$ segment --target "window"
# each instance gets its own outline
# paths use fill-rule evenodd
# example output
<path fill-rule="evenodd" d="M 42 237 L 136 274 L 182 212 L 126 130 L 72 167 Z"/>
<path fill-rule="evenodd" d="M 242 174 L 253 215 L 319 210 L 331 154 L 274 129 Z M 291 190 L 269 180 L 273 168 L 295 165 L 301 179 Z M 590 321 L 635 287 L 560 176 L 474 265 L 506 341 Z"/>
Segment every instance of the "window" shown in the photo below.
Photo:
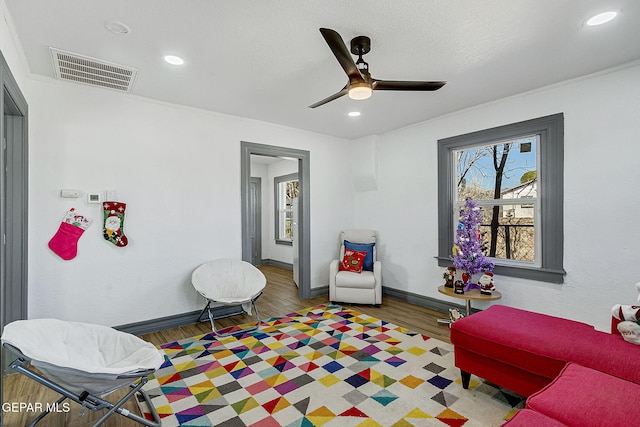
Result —
<path fill-rule="evenodd" d="M 557 283 L 563 282 L 563 114 L 549 116 L 454 137 L 438 141 L 439 231 L 439 266 L 451 265 L 451 252 L 460 208 L 469 196 L 483 208 L 483 221 L 480 228 L 485 244 L 485 253 L 496 265 L 494 272 L 498 274 Z"/>
<path fill-rule="evenodd" d="M 480 226 L 480 231 L 487 246 L 486 255 L 516 265 L 540 266 L 540 240 L 536 235 L 539 228 L 539 214 L 537 192 L 538 182 L 537 178 L 538 162 L 537 158 L 538 134 L 511 140 L 507 140 L 480 146 L 468 147 L 453 150 L 454 166 L 456 171 L 453 208 L 454 214 L 458 212 L 467 198 L 473 198 L 483 209 L 483 220 Z"/>
<path fill-rule="evenodd" d="M 275 198 L 274 202 L 275 210 L 275 236 L 276 244 L 292 245 L 293 241 L 293 199 L 298 197 L 299 189 L 298 173 L 286 175 L 274 178 L 274 192 Z"/>

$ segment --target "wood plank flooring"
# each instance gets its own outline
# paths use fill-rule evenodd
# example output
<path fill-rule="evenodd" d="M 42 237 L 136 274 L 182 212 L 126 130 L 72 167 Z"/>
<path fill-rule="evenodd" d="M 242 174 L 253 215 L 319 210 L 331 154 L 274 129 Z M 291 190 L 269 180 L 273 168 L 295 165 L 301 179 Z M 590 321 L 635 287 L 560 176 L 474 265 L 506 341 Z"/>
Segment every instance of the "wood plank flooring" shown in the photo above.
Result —
<path fill-rule="evenodd" d="M 341 304 L 344 306 L 440 340 L 449 342 L 449 327 L 437 324 L 437 319 L 447 316 L 443 313 L 414 305 L 385 296 L 380 306 Z M 263 294 L 256 302 L 262 319 L 277 316 L 305 308 L 328 303 L 328 295 L 306 300 L 300 300 L 297 295 L 297 289 L 292 279 L 291 271 L 272 266 L 260 266 L 267 279 L 267 285 Z M 58 399 L 60 395 L 21 375 L 13 374 L 3 378 L 3 394 L 4 402 L 41 402 L 43 406 Z M 39 423 L 37 427 L 75 427 L 92 425 L 102 416 L 103 412 L 86 411 L 84 416 L 80 416 L 80 406 L 71 401 L 71 410 L 67 413 L 52 413 Z M 211 328 L 208 322 L 202 323 L 146 334 L 142 338 L 156 345 L 204 334 L 210 332 Z M 4 412 L 2 422 L 5 427 L 24 427 L 40 413 L 20 412 L 16 413 Z M 103 426 L 108 427 L 133 427 L 141 425 L 115 413 Z M 222 327 L 253 321 L 252 317 L 244 315 L 217 320 L 216 327 Z M 124 396 L 125 391 L 119 390 L 106 397 L 114 402 Z M 139 413 L 136 403 L 132 399 L 123 407 L 135 413 Z"/>

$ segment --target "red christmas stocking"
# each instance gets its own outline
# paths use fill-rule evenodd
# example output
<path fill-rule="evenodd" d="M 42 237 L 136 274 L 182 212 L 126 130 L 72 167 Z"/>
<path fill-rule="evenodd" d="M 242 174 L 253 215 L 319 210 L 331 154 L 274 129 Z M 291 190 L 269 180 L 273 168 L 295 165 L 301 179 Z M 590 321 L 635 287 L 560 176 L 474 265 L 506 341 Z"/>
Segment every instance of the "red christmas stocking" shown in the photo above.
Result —
<path fill-rule="evenodd" d="M 103 203 L 104 224 L 103 235 L 106 240 L 118 246 L 123 247 L 128 244 L 128 240 L 123 231 L 124 221 L 124 216 L 126 208 L 126 204 L 121 202 L 108 201 Z"/>
<path fill-rule="evenodd" d="M 77 215 L 72 207 L 65 216 L 58 230 L 49 242 L 48 245 L 51 250 L 65 260 L 73 259 L 77 254 L 77 243 L 80 237 L 90 225 L 92 220 L 81 215 Z"/>

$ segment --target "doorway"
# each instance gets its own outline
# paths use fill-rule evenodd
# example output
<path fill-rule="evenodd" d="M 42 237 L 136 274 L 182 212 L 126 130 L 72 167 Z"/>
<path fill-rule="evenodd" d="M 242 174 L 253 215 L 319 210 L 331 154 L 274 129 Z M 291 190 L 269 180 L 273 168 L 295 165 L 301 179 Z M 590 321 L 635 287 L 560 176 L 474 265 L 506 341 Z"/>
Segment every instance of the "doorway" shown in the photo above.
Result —
<path fill-rule="evenodd" d="M 299 277 L 298 290 L 299 298 L 304 299 L 311 299 L 310 276 L 310 208 L 309 175 L 310 155 L 308 151 L 241 141 L 241 201 L 242 223 L 242 259 L 248 262 L 252 260 L 252 235 L 250 214 L 251 192 L 251 155 L 257 155 L 291 159 L 295 159 L 298 163 L 300 198 L 298 205 L 298 249 L 299 254 L 298 273 Z"/>

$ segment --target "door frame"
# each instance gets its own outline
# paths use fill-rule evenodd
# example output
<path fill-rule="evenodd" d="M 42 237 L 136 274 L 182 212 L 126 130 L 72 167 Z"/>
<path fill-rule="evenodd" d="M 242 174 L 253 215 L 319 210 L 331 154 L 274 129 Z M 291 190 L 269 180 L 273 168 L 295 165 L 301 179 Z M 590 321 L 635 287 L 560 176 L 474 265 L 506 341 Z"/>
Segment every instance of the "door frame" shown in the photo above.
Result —
<path fill-rule="evenodd" d="M 251 196 L 249 202 L 249 208 L 248 217 L 252 217 L 254 225 L 254 229 L 253 232 L 255 237 L 251 250 L 251 263 L 254 265 L 262 265 L 262 196 L 261 177 L 250 177 L 250 186 L 255 184 L 256 192 L 255 203 L 251 203 Z M 256 255 L 254 258 L 254 248 L 257 244 Z M 251 230 L 249 230 L 251 235 Z"/>
<path fill-rule="evenodd" d="M 0 134 L 0 165 L 6 166 L 6 173 L 0 173 L 0 326 L 0 333 L 5 325 L 15 320 L 27 319 L 28 313 L 28 197 L 28 105 L 3 56 L 0 51 Z M 0 349 L 2 362 L 0 375 L 4 375 L 11 360 L 4 349 Z M 0 386 L 0 400 L 4 402 L 2 390 Z M 2 411 L 0 411 L 0 425 L 2 425 Z"/>
<path fill-rule="evenodd" d="M 311 299 L 310 235 L 310 151 L 241 141 L 241 195 L 242 229 L 242 259 L 251 263 L 251 243 L 248 217 L 249 213 L 249 208 L 251 169 L 251 154 L 274 157 L 292 158 L 298 160 L 299 186 L 300 191 L 299 208 L 299 242 L 299 270 L 300 282 L 298 288 L 299 299 Z"/>

